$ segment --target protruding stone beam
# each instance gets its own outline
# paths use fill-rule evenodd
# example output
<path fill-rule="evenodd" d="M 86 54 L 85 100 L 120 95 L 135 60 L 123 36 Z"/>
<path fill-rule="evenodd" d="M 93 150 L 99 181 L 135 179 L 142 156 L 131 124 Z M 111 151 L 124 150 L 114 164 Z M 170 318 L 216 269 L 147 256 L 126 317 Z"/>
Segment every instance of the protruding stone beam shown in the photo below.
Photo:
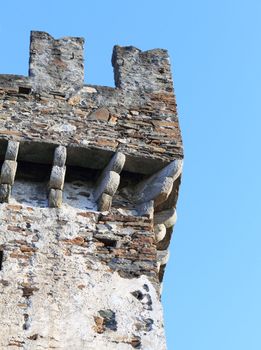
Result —
<path fill-rule="evenodd" d="M 94 194 L 94 198 L 98 203 L 98 211 L 106 211 L 110 210 L 112 199 L 118 188 L 120 181 L 120 174 L 124 166 L 126 157 L 123 153 L 117 152 L 112 158 L 106 167 L 105 167 L 97 181 L 95 190 Z"/>
<path fill-rule="evenodd" d="M 53 165 L 55 166 L 64 167 L 66 162 L 67 152 L 66 147 L 59 145 L 61 146 L 56 147 L 55 152 L 54 150 L 54 154 Z"/>
<path fill-rule="evenodd" d="M 157 251 L 157 263 L 158 273 L 160 270 L 161 266 L 166 265 L 169 259 L 170 254 L 168 248 L 167 250 L 159 251 Z"/>
<path fill-rule="evenodd" d="M 172 190 L 174 181 L 179 177 L 182 171 L 182 166 L 183 162 L 182 160 L 176 159 L 168 165 L 159 171 L 148 178 L 141 182 L 135 187 L 133 195 L 133 201 L 138 204 L 147 202 L 154 199 L 155 208 L 156 207 L 167 199 L 170 194 Z"/>
<path fill-rule="evenodd" d="M 8 143 L 6 152 L 5 156 L 5 160 L 17 161 L 17 159 L 19 148 L 19 142 L 9 140 Z"/>
<path fill-rule="evenodd" d="M 54 208 L 60 208 L 62 205 L 62 195 L 63 191 L 58 189 L 53 189 L 52 187 L 49 191 L 49 207 Z"/>
<path fill-rule="evenodd" d="M 0 178 L 0 202 L 8 202 L 11 194 L 12 186 L 14 183 L 17 167 L 17 157 L 19 149 L 19 142 L 9 140 L 8 143 L 4 161 L 2 166 Z"/>
<path fill-rule="evenodd" d="M 161 212 L 155 213 L 154 218 L 154 224 L 164 224 L 166 228 L 169 228 L 176 224 L 177 219 L 177 215 L 175 207 Z"/>
<path fill-rule="evenodd" d="M 65 176 L 66 170 L 65 164 L 66 162 L 66 158 L 67 154 L 66 147 L 60 145 L 60 146 L 56 147 L 55 151 L 54 152 L 53 165 L 50 177 L 49 186 L 49 207 L 60 208 L 62 204 L 62 193 L 64 185 Z"/>
<path fill-rule="evenodd" d="M 166 226 L 163 224 L 158 224 L 154 226 L 155 239 L 156 243 L 157 243 L 163 240 L 166 234 Z"/>
<path fill-rule="evenodd" d="M 177 219 L 177 215 L 176 210 L 173 208 L 167 210 L 156 213 L 155 212 L 154 221 L 154 227 L 155 239 L 156 243 L 158 243 L 162 241 L 165 237 L 167 232 L 167 229 L 172 227 L 176 223 Z"/>
<path fill-rule="evenodd" d="M 152 200 L 138 205 L 136 208 L 137 211 L 140 216 L 146 216 L 151 219 L 153 218 L 154 210 L 154 201 Z"/>
<path fill-rule="evenodd" d="M 109 171 L 113 171 L 119 174 L 120 174 L 123 168 L 125 163 L 126 157 L 122 152 L 117 152 L 111 159 L 107 166 L 105 167 L 100 176 L 99 179 L 104 177 L 104 174 L 108 173 Z"/>
<path fill-rule="evenodd" d="M 101 211 L 109 211 L 111 207 L 112 201 L 112 196 L 108 195 L 110 194 L 102 193 L 98 200 L 98 209 Z"/>

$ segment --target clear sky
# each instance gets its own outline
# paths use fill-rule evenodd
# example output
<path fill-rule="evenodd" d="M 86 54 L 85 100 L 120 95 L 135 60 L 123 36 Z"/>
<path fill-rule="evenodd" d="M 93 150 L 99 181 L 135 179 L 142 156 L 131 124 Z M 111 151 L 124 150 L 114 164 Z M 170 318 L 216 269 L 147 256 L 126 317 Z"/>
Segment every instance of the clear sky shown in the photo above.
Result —
<path fill-rule="evenodd" d="M 110 61 L 113 44 L 133 45 L 145 50 L 158 47 L 168 49 L 171 57 L 177 100 L 185 150 L 185 167 L 178 207 L 179 217 L 171 245 L 171 256 L 166 273 L 163 297 L 167 338 L 169 350 L 261 350 L 261 219 L 260 190 L 261 153 L 260 140 L 261 127 L 260 114 L 261 54 L 261 0 L 142 0 L 50 1 L 13 0 L 1 2 L 0 40 L 1 44 L 0 73 L 27 74 L 29 37 L 30 30 L 44 30 L 56 37 L 69 35 L 86 37 L 86 83 L 106 85 L 114 85 Z"/>

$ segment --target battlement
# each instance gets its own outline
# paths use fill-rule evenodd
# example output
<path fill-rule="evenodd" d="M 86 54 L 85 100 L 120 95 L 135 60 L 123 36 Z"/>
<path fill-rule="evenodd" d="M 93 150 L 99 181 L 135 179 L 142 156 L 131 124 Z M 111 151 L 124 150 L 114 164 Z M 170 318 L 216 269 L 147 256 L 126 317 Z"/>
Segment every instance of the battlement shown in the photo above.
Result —
<path fill-rule="evenodd" d="M 29 86 L 35 92 L 47 92 L 63 96 L 64 95 L 68 96 L 84 87 L 84 39 L 75 37 L 66 37 L 59 39 L 55 39 L 47 33 L 32 30 L 30 40 L 29 78 L 20 76 L 0 76 L 0 84 L 3 85 L 15 86 L 16 84 L 22 88 L 24 84 Z M 171 73 L 170 63 L 168 52 L 162 49 L 157 49 L 146 51 L 142 51 L 132 46 L 125 47 L 115 46 L 113 50 L 112 63 L 114 70 L 115 87 L 125 92 L 148 93 L 173 93 L 173 83 Z"/>
<path fill-rule="evenodd" d="M 47 33 L 43 32 L 32 31 L 30 41 L 29 77 L 32 82 L 33 88 L 37 91 L 43 90 L 63 93 L 77 90 L 83 87 L 84 77 L 83 50 L 84 39 L 80 38 L 66 37 L 56 40 Z"/>
<path fill-rule="evenodd" d="M 148 93 L 156 92 L 167 93 L 173 93 L 173 85 L 171 73 L 169 56 L 167 51 L 162 49 L 156 49 L 143 52 L 140 50 L 132 46 L 126 47 L 115 46 L 113 51 L 112 62 L 114 69 L 115 84 L 117 88 L 130 91 L 136 91 Z"/>
<path fill-rule="evenodd" d="M 158 49 L 143 52 L 133 47 L 123 47 L 115 46 L 112 59 L 114 69 L 116 88 L 83 85 L 83 39 L 66 37 L 58 40 L 53 39 L 49 34 L 41 32 L 31 32 L 29 77 L 6 75 L 0 75 L 0 97 L 3 103 L 6 121 L 8 125 L 7 132 L 1 127 L 0 138 L 13 139 L 23 142 L 62 144 L 66 146 L 73 146 L 90 150 L 103 151 L 106 159 L 118 150 L 123 151 L 127 158 L 125 170 L 151 173 L 161 168 L 174 158 L 183 158 L 182 144 L 178 122 L 169 61 L 167 51 Z"/>

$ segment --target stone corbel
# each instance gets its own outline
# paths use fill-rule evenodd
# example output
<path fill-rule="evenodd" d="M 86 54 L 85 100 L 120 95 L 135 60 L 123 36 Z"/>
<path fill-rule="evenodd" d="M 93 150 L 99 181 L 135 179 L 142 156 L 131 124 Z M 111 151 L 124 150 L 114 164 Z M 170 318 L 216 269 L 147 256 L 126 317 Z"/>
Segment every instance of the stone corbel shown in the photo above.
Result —
<path fill-rule="evenodd" d="M 17 167 L 17 159 L 19 148 L 19 142 L 9 140 L 8 143 L 4 161 L 2 166 L 0 178 L 0 202 L 8 202 L 11 194 L 12 187 L 14 183 Z"/>
<path fill-rule="evenodd" d="M 176 179 L 180 176 L 182 170 L 183 160 L 176 159 L 159 171 L 148 178 L 142 181 L 134 188 L 133 195 L 133 202 L 138 204 L 147 202 L 153 199 L 155 207 L 164 202 L 168 197 L 172 190 L 173 184 Z"/>
<path fill-rule="evenodd" d="M 124 154 L 118 151 L 112 158 L 108 164 L 104 169 L 98 179 L 96 183 L 96 187 L 94 193 L 94 198 L 96 202 L 97 200 L 98 206 L 98 211 L 107 211 L 111 209 L 112 199 L 118 188 L 120 181 L 120 174 L 124 166 L 126 158 Z"/>
<path fill-rule="evenodd" d="M 49 207 L 58 208 L 62 207 L 62 195 L 64 184 L 66 169 L 65 163 L 66 163 L 67 152 L 66 147 L 60 145 L 60 146 L 56 147 L 54 154 L 52 171 L 51 172 L 49 184 Z"/>
<path fill-rule="evenodd" d="M 143 206 L 147 203 L 154 201 L 154 208 L 156 208 L 167 200 L 171 193 L 173 188 L 173 185 L 177 178 L 181 175 L 183 164 L 183 160 L 176 159 L 159 171 L 148 178 L 142 181 L 136 186 L 132 192 L 132 201 L 136 203 L 138 210 L 143 204 Z M 174 208 L 166 210 L 154 213 L 154 226 L 155 238 L 156 244 L 163 240 L 166 234 L 166 229 L 174 225 L 177 218 L 176 211 Z"/>
<path fill-rule="evenodd" d="M 176 208 L 172 208 L 167 210 L 165 210 L 154 214 L 154 227 L 155 239 L 157 244 L 162 241 L 165 237 L 167 232 L 167 229 L 170 228 L 176 224 L 177 218 Z"/>
<path fill-rule="evenodd" d="M 157 251 L 157 267 L 159 273 L 161 267 L 167 264 L 167 263 L 169 259 L 170 254 L 168 248 L 167 250 L 159 251 Z"/>

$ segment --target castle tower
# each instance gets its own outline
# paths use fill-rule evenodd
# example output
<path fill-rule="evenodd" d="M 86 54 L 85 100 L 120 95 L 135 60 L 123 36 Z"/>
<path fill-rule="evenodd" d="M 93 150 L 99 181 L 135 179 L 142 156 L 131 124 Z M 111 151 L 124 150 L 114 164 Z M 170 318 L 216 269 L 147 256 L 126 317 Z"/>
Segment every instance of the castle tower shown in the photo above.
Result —
<path fill-rule="evenodd" d="M 67 37 L 57 40 L 43 32 L 31 32 L 29 76 L 0 75 L 0 266 L 0 349 L 18 349 L 129 350 L 133 349 L 166 350 L 160 294 L 163 275 L 168 256 L 168 248 L 176 216 L 176 205 L 182 167 L 183 152 L 168 54 L 160 49 L 143 52 L 134 47 L 114 47 L 112 59 L 116 88 L 84 85 L 83 39 Z"/>

